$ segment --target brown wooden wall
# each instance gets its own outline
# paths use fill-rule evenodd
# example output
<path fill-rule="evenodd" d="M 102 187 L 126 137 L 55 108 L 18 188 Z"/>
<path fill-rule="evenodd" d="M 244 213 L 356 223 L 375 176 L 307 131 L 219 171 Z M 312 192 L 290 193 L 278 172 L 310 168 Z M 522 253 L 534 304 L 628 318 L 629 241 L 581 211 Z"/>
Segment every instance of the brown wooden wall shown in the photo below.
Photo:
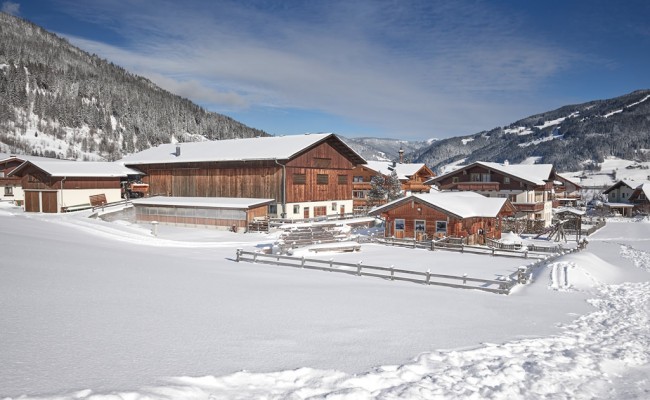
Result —
<path fill-rule="evenodd" d="M 382 213 L 382 217 L 386 219 L 386 236 L 396 236 L 394 229 L 394 223 L 396 219 L 405 219 L 404 238 L 416 238 L 415 225 L 415 220 L 425 220 L 425 230 L 428 240 L 437 237 L 436 230 L 436 221 L 447 221 L 447 236 L 454 237 L 466 237 L 471 238 L 470 242 L 477 243 L 479 230 L 483 230 L 486 237 L 497 239 L 501 237 L 501 229 L 500 218 L 486 218 L 482 217 L 461 219 L 455 217 L 416 200 L 413 200 Z"/>
<path fill-rule="evenodd" d="M 249 209 L 247 212 L 247 220 L 248 222 L 252 222 L 255 218 L 267 217 L 268 215 L 268 205 L 263 205 L 258 207 Z"/>
<path fill-rule="evenodd" d="M 283 168 L 270 159 L 265 161 L 246 161 L 222 163 L 211 162 L 197 163 L 177 163 L 150 165 L 132 165 L 146 174 L 142 180 L 150 185 L 149 191 L 150 195 L 201 197 L 226 197 L 273 198 L 278 202 L 282 202 L 282 178 Z M 294 202 L 340 200 L 352 199 L 352 163 L 328 143 L 324 142 L 287 162 L 286 167 L 286 201 L 290 203 Z M 317 174 L 328 174 L 328 184 L 324 185 L 317 184 Z M 294 174 L 305 174 L 305 184 L 298 184 L 293 181 Z M 339 184 L 338 175 L 347 175 L 346 184 Z M 323 165 L 328 158 L 327 166 Z"/>
<path fill-rule="evenodd" d="M 63 180 L 63 189 L 111 189 L 120 188 L 120 177 L 70 177 Z M 21 182 L 23 189 L 54 190 L 60 190 L 63 178 L 57 177 L 52 177 L 38 171 L 33 171 L 23 176 Z"/>
<path fill-rule="evenodd" d="M 490 170 L 482 166 L 474 166 L 464 170 L 468 173 L 464 174 L 463 170 L 459 170 L 449 175 L 445 178 L 437 182 L 437 184 L 443 187 L 453 183 L 453 178 L 457 177 L 459 182 L 470 182 L 472 172 L 473 173 L 478 173 L 482 174 L 490 172 L 491 177 L 491 182 L 498 182 L 500 190 L 512 190 L 517 191 L 524 190 L 532 190 L 534 186 L 527 188 L 525 182 L 522 184 L 521 180 L 510 176 L 510 183 L 506 184 L 504 182 L 505 175 L 497 171 Z"/>
<path fill-rule="evenodd" d="M 271 165 L 267 162 L 243 162 L 238 164 L 226 163 L 191 163 L 136 166 L 147 175 L 142 180 L 150 185 L 149 192 L 151 196 L 161 195 L 166 196 L 208 197 L 273 198 L 280 201 L 282 171 L 280 166 Z"/>

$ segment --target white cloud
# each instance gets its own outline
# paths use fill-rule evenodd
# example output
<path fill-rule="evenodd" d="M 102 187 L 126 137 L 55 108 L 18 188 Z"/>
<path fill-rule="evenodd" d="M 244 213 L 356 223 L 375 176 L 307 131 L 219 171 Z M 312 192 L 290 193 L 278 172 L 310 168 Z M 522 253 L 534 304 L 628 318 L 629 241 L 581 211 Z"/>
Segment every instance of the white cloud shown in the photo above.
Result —
<path fill-rule="evenodd" d="M 537 87 L 548 77 L 561 70 L 569 58 L 561 49 L 521 38 L 516 18 L 502 15 L 480 3 L 421 2 L 412 8 L 400 7 L 400 3 L 363 2 L 338 2 L 272 5 L 264 3 L 242 6 L 234 2 L 220 2 L 213 8 L 191 4 L 182 8 L 171 2 L 146 3 L 132 2 L 127 8 L 105 1 L 90 7 L 71 9 L 87 20 L 100 20 L 128 40 L 129 44 L 120 48 L 78 39 L 73 42 L 137 73 L 141 73 L 168 90 L 196 101 L 222 107 L 270 106 L 313 109 L 353 121 L 383 128 L 387 132 L 416 134 L 424 136 L 471 133 L 507 122 L 514 110 L 523 108 L 518 95 Z M 495 91 L 501 99 L 501 104 L 494 103 Z M 503 17 L 511 18 L 510 23 L 504 24 Z"/>
<path fill-rule="evenodd" d="M 2 3 L 1 10 L 2 12 L 13 15 L 19 15 L 20 11 L 20 4 L 7 1 L 6 1 Z"/>

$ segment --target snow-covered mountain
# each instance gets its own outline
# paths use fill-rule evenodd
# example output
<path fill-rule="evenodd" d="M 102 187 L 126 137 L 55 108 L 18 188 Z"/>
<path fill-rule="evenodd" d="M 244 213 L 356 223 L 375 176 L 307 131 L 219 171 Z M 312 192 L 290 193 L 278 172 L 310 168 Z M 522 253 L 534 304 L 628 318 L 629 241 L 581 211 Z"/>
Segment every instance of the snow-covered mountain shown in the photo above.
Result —
<path fill-rule="evenodd" d="M 420 150 L 419 156 L 413 158 L 417 162 L 423 162 L 439 172 L 447 165 L 458 162 L 484 161 L 522 163 L 532 159 L 539 163 L 553 163 L 559 171 L 573 171 L 587 169 L 597 169 L 599 164 L 611 156 L 640 162 L 650 160 L 650 90 L 640 90 L 629 94 L 611 99 L 593 101 L 581 104 L 565 106 L 555 110 L 527 117 L 504 127 L 499 127 L 471 135 L 451 138 L 433 142 L 428 148 Z"/>
<path fill-rule="evenodd" d="M 207 111 L 187 100 L 161 89 L 148 80 L 133 74 L 107 61 L 76 48 L 65 40 L 29 22 L 0 12 L 0 152 L 75 159 L 113 159 L 163 143 L 267 135 L 262 131 L 248 127 L 226 116 Z"/>
<path fill-rule="evenodd" d="M 367 160 L 372 161 L 397 161 L 399 158 L 399 150 L 402 149 L 405 155 L 405 162 L 410 162 L 419 157 L 421 150 L 431 145 L 436 139 L 430 139 L 426 141 L 409 141 L 398 139 L 362 137 L 358 138 L 342 138 L 345 142 Z"/>

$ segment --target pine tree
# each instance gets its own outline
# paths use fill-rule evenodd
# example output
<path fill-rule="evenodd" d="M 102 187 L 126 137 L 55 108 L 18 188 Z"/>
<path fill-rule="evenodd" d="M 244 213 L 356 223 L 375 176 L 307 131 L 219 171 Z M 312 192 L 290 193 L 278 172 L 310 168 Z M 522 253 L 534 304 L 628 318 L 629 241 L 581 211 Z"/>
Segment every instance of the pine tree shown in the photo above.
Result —
<path fill-rule="evenodd" d="M 373 207 L 384 203 L 386 199 L 387 195 L 386 188 L 386 180 L 383 175 L 377 174 L 371 178 L 371 189 L 368 194 L 367 201 L 367 207 Z"/>

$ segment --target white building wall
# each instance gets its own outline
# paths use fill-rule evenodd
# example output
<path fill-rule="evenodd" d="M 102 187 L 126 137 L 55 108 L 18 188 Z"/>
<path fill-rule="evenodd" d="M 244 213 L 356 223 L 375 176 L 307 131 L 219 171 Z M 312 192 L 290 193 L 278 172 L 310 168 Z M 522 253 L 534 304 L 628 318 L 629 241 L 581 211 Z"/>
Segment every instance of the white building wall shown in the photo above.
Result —
<path fill-rule="evenodd" d="M 0 201 L 10 201 L 15 202 L 19 201 L 22 204 L 24 201 L 24 192 L 21 185 L 17 185 L 11 184 L 13 193 L 13 196 L 5 196 L 5 187 L 9 184 L 0 187 Z"/>
<path fill-rule="evenodd" d="M 108 203 L 115 202 L 122 200 L 121 195 L 121 188 L 108 189 L 104 188 L 102 189 L 66 189 L 57 191 L 57 196 L 59 203 L 59 209 L 62 207 L 70 207 L 90 204 L 90 196 L 93 195 L 104 194 Z"/>
<path fill-rule="evenodd" d="M 291 203 L 287 203 L 286 219 L 304 219 L 304 208 L 309 206 L 310 212 L 309 218 L 314 218 L 314 207 L 326 207 L 327 212 L 326 216 L 340 215 L 340 210 L 341 206 L 345 206 L 345 213 L 349 213 L 353 212 L 353 200 L 337 200 L 313 202 Z M 279 213 L 282 205 L 278 205 L 278 211 Z M 335 202 L 335 211 L 332 206 Z M 297 207 L 297 211 L 293 209 Z"/>

